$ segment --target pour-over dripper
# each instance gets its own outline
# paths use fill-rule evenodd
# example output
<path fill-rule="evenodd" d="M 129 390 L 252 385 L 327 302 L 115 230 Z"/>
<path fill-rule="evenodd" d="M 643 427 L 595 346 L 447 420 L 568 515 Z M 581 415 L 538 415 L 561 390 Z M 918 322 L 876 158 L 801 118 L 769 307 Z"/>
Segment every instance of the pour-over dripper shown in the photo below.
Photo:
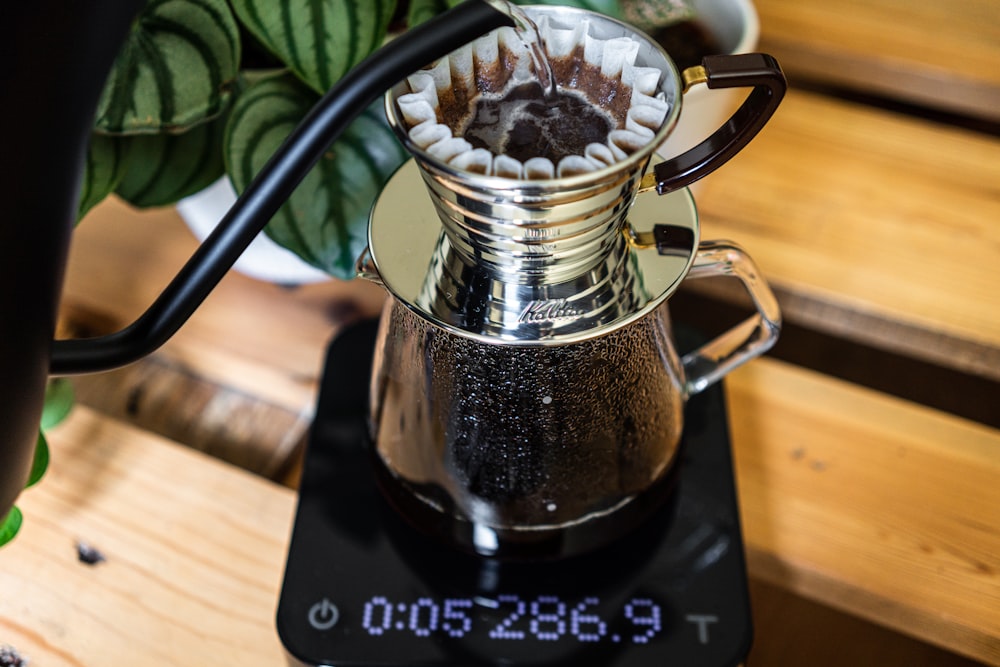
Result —
<path fill-rule="evenodd" d="M 466 156 L 483 154 L 446 124 L 458 99 L 473 105 L 477 97 L 521 86 L 534 74 L 518 36 L 508 29 L 491 33 L 393 87 L 387 98 L 387 114 L 393 129 L 414 155 L 442 229 L 433 252 L 430 269 L 399 260 L 426 232 L 415 229 L 401 236 L 383 222 L 406 212 L 392 210 L 403 198 L 410 207 L 418 205 L 408 197 L 379 200 L 370 233 L 378 274 L 390 290 L 412 303 L 425 317 L 475 336 L 497 337 L 526 344 L 563 342 L 595 335 L 595 327 L 617 327 L 648 312 L 688 269 L 697 234 L 688 228 L 686 256 L 650 263 L 639 257 L 623 233 L 628 213 L 653 150 L 668 135 L 679 113 L 680 78 L 668 56 L 653 41 L 636 39 L 635 29 L 609 18 L 589 13 L 568 13 L 565 8 L 531 7 L 526 10 L 539 22 L 548 54 L 554 55 L 557 84 L 591 100 L 602 100 L 601 89 L 613 89 L 620 97 L 600 110 L 619 119 L 601 143 L 586 147 L 591 154 L 601 151 L 602 159 L 592 158 L 589 167 L 556 177 L 530 178 L 530 164 L 542 157 L 527 159 L 516 178 L 505 175 L 513 159 L 504 154 L 468 169 Z M 548 167 L 555 174 L 585 157 L 572 155 Z M 648 113 L 654 104 L 657 112 L 649 127 L 638 124 Z M 562 125 L 571 133 L 574 118 L 564 118 Z M 689 217 L 680 215 L 676 224 L 683 226 Z M 498 65 L 512 65 L 509 73 Z M 412 285 L 423 286 L 413 295 Z"/>
<path fill-rule="evenodd" d="M 404 235 L 378 221 L 397 212 L 376 213 L 370 232 L 372 263 L 364 272 L 378 277 L 391 291 L 434 321 L 473 335 L 495 336 L 528 344 L 537 340 L 552 344 L 585 337 L 641 317 L 663 300 L 688 270 L 697 235 L 685 229 L 684 219 L 660 218 L 658 229 L 670 238 L 672 261 L 644 262 L 642 234 L 630 229 L 626 218 L 638 192 L 655 188 L 661 195 L 708 174 L 744 146 L 769 117 L 784 91 L 780 69 L 766 56 L 755 54 L 705 62 L 708 67 L 679 72 L 659 45 L 630 26 L 601 15 L 563 7 L 538 6 L 525 8 L 542 28 L 546 52 L 552 57 L 556 83 L 619 118 L 604 144 L 588 144 L 588 168 L 561 170 L 577 156 L 562 159 L 551 176 L 532 178 L 528 165 L 541 157 L 521 162 L 472 146 L 461 134 L 461 104 L 471 109 L 479 98 L 521 86 L 533 74 L 526 47 L 518 47 L 520 37 L 507 28 L 488 34 L 393 87 L 385 101 L 390 123 L 414 158 L 439 218 L 442 231 L 429 268 L 413 264 L 412 246 L 423 243 L 416 230 Z M 700 75 L 711 79 L 708 85 L 751 85 L 755 89 L 735 117 L 704 143 L 670 162 L 657 162 L 653 173 L 645 173 L 653 152 L 670 134 L 680 112 L 683 90 Z M 572 133 L 573 117 L 562 122 Z M 511 161 L 517 165 L 515 176 L 508 174 Z M 420 205 L 409 197 L 401 206 Z M 393 209 L 393 202 L 380 202 L 379 207 Z"/>
<path fill-rule="evenodd" d="M 561 29 L 586 23 L 593 39 L 627 37 L 640 43 L 636 65 L 656 69 L 659 100 L 669 103 L 660 127 L 612 163 L 556 178 L 513 178 L 456 161 L 449 136 L 440 147 L 414 140 L 399 103 L 413 89 L 401 82 L 386 96 L 389 121 L 415 157 L 391 179 L 374 209 L 369 232 L 370 250 L 358 264 L 362 275 L 381 281 L 394 297 L 387 302 L 377 340 L 371 392 L 371 420 L 376 470 L 385 494 L 412 523 L 452 544 L 482 555 L 515 558 L 554 558 L 582 553 L 614 540 L 640 524 L 669 494 L 678 451 L 684 400 L 775 342 L 780 319 L 774 299 L 743 252 L 729 244 L 698 244 L 697 216 L 689 193 L 671 186 L 711 171 L 770 114 L 754 115 L 763 98 L 771 110 L 777 102 L 770 90 L 781 70 L 736 79 L 755 86 L 739 127 L 727 125 L 693 154 L 653 166 L 654 174 L 644 175 L 657 145 L 670 132 L 685 81 L 653 40 L 612 19 L 574 8 L 541 6 L 526 8 L 531 16 L 544 15 Z M 674 349 L 666 300 L 688 275 L 735 275 L 743 281 L 759 308 L 757 315 L 681 360 Z M 746 59 L 712 71 L 746 70 Z M 693 161 L 700 166 L 682 176 L 672 171 Z M 653 189 L 671 193 L 663 198 L 638 194 Z"/>

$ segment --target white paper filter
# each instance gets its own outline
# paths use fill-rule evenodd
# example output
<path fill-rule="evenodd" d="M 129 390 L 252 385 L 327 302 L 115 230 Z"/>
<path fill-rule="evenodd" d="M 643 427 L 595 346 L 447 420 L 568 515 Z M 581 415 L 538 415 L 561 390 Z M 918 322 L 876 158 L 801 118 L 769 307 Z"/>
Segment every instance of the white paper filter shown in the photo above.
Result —
<path fill-rule="evenodd" d="M 667 117 L 669 106 L 657 88 L 662 74 L 657 68 L 635 66 L 640 43 L 628 36 L 603 40 L 589 36 L 590 21 L 586 19 L 570 29 L 555 28 L 544 15 L 537 25 L 546 54 L 556 64 L 560 59 L 581 58 L 608 79 L 632 90 L 627 110 L 622 114 L 605 108 L 591 94 L 586 97 L 615 117 L 616 126 L 610 133 L 606 143 L 591 143 L 582 154 L 563 157 L 556 166 L 546 157 L 536 157 L 522 162 L 508 155 L 496 155 L 484 148 L 476 148 L 459 135 L 479 94 L 501 95 L 511 87 L 537 79 L 527 47 L 512 28 L 501 28 L 452 53 L 435 64 L 408 77 L 409 93 L 398 96 L 397 103 L 412 142 L 432 156 L 456 169 L 488 175 L 520 179 L 549 179 L 594 171 L 616 163 L 650 142 Z M 574 89 L 575 85 L 559 80 L 558 67 L 554 65 L 557 84 L 564 89 Z M 453 119 L 446 119 L 444 109 L 451 109 Z M 465 115 L 456 116 L 454 109 L 462 109 Z M 586 88 L 575 88 L 587 95 Z"/>

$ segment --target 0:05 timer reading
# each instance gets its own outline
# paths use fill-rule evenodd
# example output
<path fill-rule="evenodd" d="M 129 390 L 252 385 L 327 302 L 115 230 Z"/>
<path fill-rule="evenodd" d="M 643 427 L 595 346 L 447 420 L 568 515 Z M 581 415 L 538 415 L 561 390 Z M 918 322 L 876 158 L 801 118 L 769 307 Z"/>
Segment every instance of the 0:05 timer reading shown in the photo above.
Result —
<path fill-rule="evenodd" d="M 384 596 L 373 596 L 363 605 L 362 628 L 372 637 L 387 637 L 399 632 L 425 637 L 441 633 L 453 638 L 461 638 L 471 634 L 484 635 L 493 640 L 550 642 L 568 639 L 584 642 L 604 642 L 647 644 L 662 630 L 662 611 L 660 605 L 648 598 L 636 597 L 630 600 L 616 613 L 602 617 L 599 598 L 586 597 L 578 601 L 568 601 L 556 595 L 540 595 L 531 599 L 524 599 L 516 595 L 500 595 L 493 599 L 452 598 L 441 600 L 423 597 L 411 603 L 396 602 Z M 489 621 L 484 620 L 482 611 L 488 612 Z"/>

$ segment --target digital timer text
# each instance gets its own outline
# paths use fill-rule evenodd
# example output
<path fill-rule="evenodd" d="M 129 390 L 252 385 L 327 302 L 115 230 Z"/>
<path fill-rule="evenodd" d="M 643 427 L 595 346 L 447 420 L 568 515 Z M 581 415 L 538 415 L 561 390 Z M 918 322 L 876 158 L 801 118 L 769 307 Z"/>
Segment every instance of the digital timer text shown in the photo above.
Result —
<path fill-rule="evenodd" d="M 527 641 L 553 642 L 563 640 L 573 640 L 584 643 L 603 642 L 645 644 L 654 639 L 662 630 L 662 607 L 651 598 L 635 597 L 611 612 L 603 608 L 598 597 L 587 597 L 577 600 L 568 600 L 556 595 L 541 595 L 526 599 L 516 595 L 508 594 L 489 599 L 456 598 L 438 599 L 423 597 L 411 602 L 398 602 L 381 595 L 374 596 L 365 603 L 362 612 L 362 628 L 372 637 L 386 637 L 399 632 L 408 633 L 417 637 L 444 636 L 459 639 L 471 634 L 482 635 L 491 640 L 520 642 Z"/>

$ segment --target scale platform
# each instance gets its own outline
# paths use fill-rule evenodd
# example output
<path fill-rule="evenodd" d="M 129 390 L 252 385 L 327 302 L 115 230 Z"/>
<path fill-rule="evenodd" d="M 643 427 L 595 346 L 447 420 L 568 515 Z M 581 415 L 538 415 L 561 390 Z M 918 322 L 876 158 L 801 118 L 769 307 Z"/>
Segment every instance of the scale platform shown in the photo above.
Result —
<path fill-rule="evenodd" d="M 719 384 L 692 398 L 686 407 L 678 486 L 671 502 L 628 537 L 589 555 L 552 562 L 501 562 L 461 553 L 416 531 L 392 510 L 376 488 L 365 422 L 369 377 L 376 322 L 364 322 L 343 331 L 330 345 L 303 471 L 298 505 L 277 614 L 277 629 L 292 664 L 339 667 L 576 667 L 587 665 L 614 667 L 732 667 L 744 663 L 752 638 L 748 588 L 723 393 Z"/>

